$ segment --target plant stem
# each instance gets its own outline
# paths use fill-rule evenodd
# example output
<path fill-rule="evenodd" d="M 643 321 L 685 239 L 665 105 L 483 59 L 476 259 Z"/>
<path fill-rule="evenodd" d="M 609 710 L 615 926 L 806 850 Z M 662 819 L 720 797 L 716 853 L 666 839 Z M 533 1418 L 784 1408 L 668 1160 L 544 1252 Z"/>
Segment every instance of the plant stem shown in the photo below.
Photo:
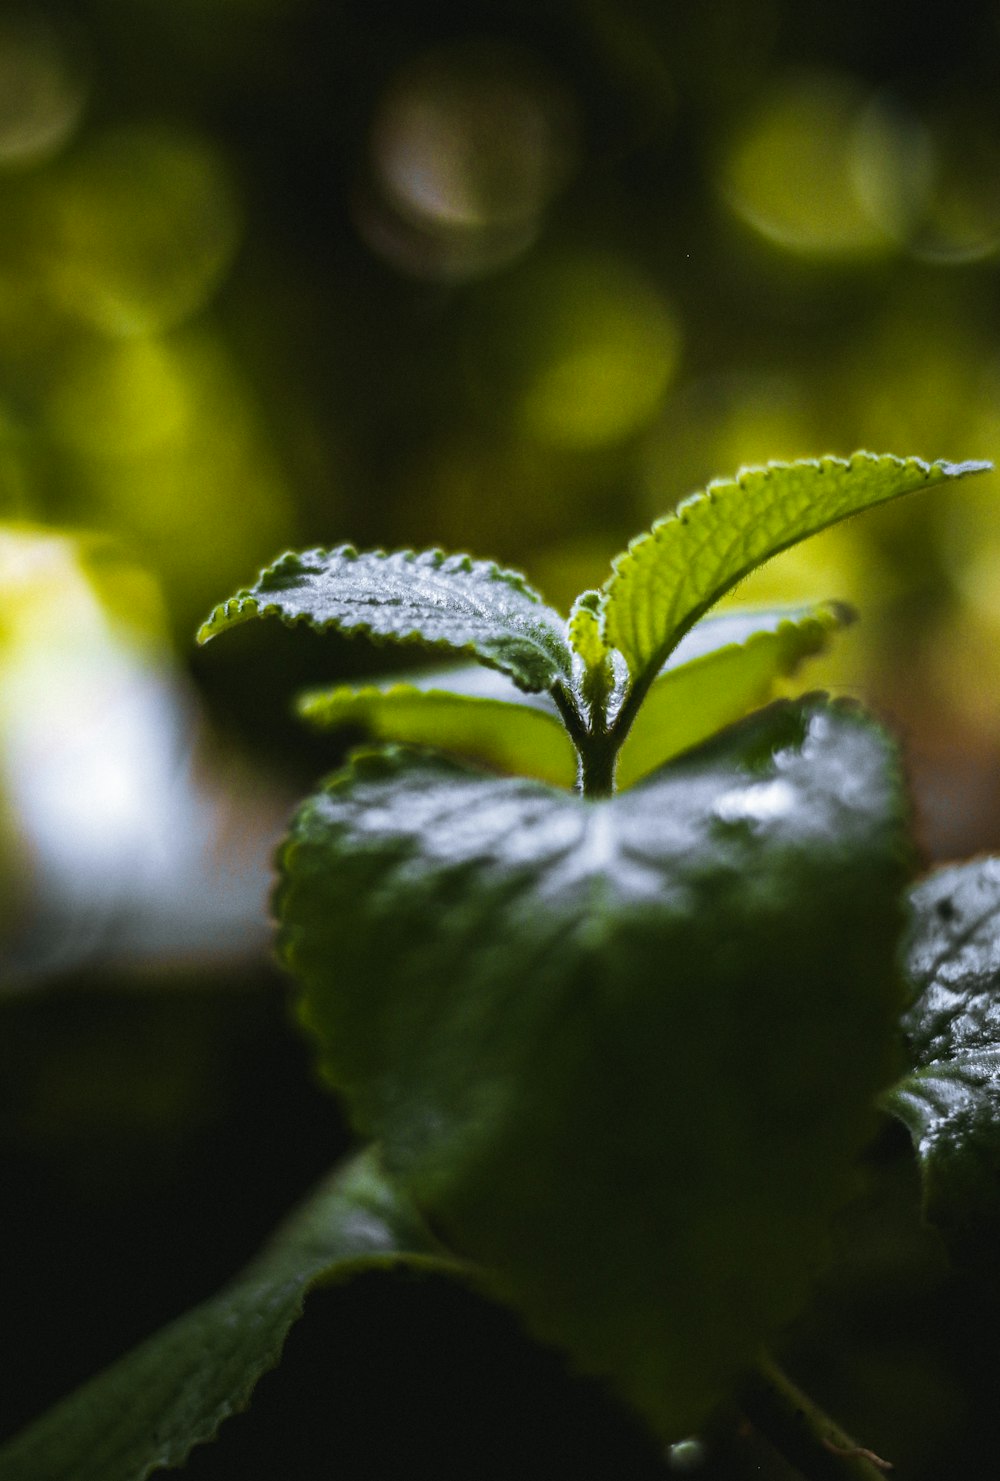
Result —
<path fill-rule="evenodd" d="M 589 732 L 572 693 L 560 679 L 552 687 L 550 691 L 553 700 L 558 708 L 564 724 L 577 750 L 581 753 L 589 737 Z"/>
<path fill-rule="evenodd" d="M 614 791 L 614 780 L 619 742 L 614 733 L 605 729 L 603 712 L 597 712 L 593 728 L 588 727 L 572 695 L 560 682 L 552 687 L 551 693 L 578 753 L 579 763 L 577 789 L 585 797 L 591 799 L 611 796 Z"/>
<path fill-rule="evenodd" d="M 857 1444 L 811 1399 L 803 1392 L 769 1358 L 763 1358 L 739 1396 L 739 1402 L 748 1419 L 790 1461 L 812 1481 L 884 1481 L 891 1465 Z"/>
<path fill-rule="evenodd" d="M 578 786 L 583 796 L 592 799 L 612 796 L 615 789 L 615 774 L 617 759 L 617 746 L 612 743 L 607 735 L 588 735 L 588 743 L 580 752 L 580 772 Z"/>

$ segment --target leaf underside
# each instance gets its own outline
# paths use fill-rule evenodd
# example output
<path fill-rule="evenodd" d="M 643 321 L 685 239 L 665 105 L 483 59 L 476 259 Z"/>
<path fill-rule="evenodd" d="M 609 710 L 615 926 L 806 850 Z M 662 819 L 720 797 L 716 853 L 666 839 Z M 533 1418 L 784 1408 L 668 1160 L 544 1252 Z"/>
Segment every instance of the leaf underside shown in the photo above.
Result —
<path fill-rule="evenodd" d="M 359 553 L 350 545 L 285 554 L 262 572 L 255 583 L 216 608 L 198 632 L 202 643 L 228 628 L 255 617 L 275 616 L 290 625 L 301 621 L 318 630 L 334 629 L 347 634 L 362 634 L 376 641 L 414 642 L 474 655 L 478 660 L 507 674 L 521 690 L 542 691 L 570 673 L 571 663 L 560 617 L 545 605 L 520 574 L 462 555 L 445 555 L 439 550 Z"/>
<path fill-rule="evenodd" d="M 519 1309 L 538 1338 L 564 1347 L 583 1369 L 607 1376 L 670 1439 L 689 1432 L 770 1330 L 802 1301 L 831 1210 L 844 1198 L 853 1157 L 871 1129 L 871 1098 L 891 1079 L 890 1048 L 898 1004 L 893 966 L 904 861 L 896 760 L 882 734 L 856 710 L 817 701 L 775 705 L 608 801 L 593 802 L 520 778 L 488 777 L 443 757 L 395 749 L 361 755 L 300 810 L 280 860 L 280 955 L 301 984 L 300 1014 L 319 1045 L 324 1072 L 345 1094 L 358 1129 L 381 1140 L 388 1166 L 453 1249 L 489 1272 L 489 1289 Z"/>
<path fill-rule="evenodd" d="M 735 611 L 705 617 L 680 644 L 652 684 L 621 751 L 618 767 L 618 784 L 625 788 L 661 763 L 704 740 L 773 698 L 778 682 L 793 676 L 804 661 L 825 651 L 835 633 L 854 619 L 852 611 L 842 604 L 830 602 L 811 606 Z"/>
<path fill-rule="evenodd" d="M 637 679 L 660 667 L 684 634 L 715 603 L 755 567 L 795 543 L 859 511 L 922 488 L 989 467 L 987 463 L 933 463 L 860 452 L 845 460 L 831 457 L 745 469 L 733 481 L 717 481 L 685 501 L 637 539 L 615 560 L 613 574 L 605 587 L 605 637 L 624 654 L 630 673 Z"/>
<path fill-rule="evenodd" d="M 681 643 L 650 690 L 622 750 L 618 774 L 619 786 L 628 786 L 655 767 L 773 698 L 778 681 L 793 674 L 805 659 L 825 650 L 833 634 L 853 618 L 849 609 L 837 602 L 806 606 L 734 610 L 706 617 Z M 304 694 L 298 710 L 311 724 L 325 728 L 359 725 L 374 740 L 424 745 L 479 761 L 492 768 L 569 787 L 576 781 L 576 758 L 554 702 L 546 695 L 524 695 L 500 674 L 469 664 L 360 688 L 343 685 Z"/>
<path fill-rule="evenodd" d="M 574 749 L 553 705 L 551 712 L 516 702 L 520 695 L 512 686 L 510 701 L 400 684 L 355 688 L 343 686 L 302 696 L 298 705 L 299 713 L 312 724 L 326 728 L 359 725 L 373 739 L 421 745 L 470 757 L 501 771 L 525 774 L 568 788 L 575 783 L 577 767 Z"/>
<path fill-rule="evenodd" d="M 300 1315 L 309 1289 L 319 1280 L 342 1279 L 357 1271 L 388 1266 L 404 1260 L 448 1268 L 410 1205 L 386 1181 L 372 1152 L 359 1156 L 326 1181 L 293 1216 L 256 1260 L 223 1291 L 161 1331 L 71 1395 L 0 1450 L 0 1475 L 4 1481 L 142 1481 L 155 1471 L 180 1466 L 194 1447 L 213 1438 L 224 1420 L 246 1408 L 258 1379 L 278 1362 L 287 1334 Z"/>
<path fill-rule="evenodd" d="M 927 1215 L 959 1246 L 969 1247 L 980 1239 L 989 1240 L 992 1263 L 1000 1220 L 1000 858 L 987 858 L 937 872 L 913 890 L 906 967 L 915 997 L 903 1021 L 912 1070 L 884 1099 L 884 1105 L 910 1129 L 921 1167 Z"/>

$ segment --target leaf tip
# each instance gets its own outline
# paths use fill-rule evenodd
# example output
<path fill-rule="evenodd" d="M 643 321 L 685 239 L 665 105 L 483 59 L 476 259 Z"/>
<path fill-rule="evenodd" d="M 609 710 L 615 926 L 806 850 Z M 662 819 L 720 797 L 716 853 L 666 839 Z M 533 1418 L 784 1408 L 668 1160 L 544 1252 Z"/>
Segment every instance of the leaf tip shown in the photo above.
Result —
<path fill-rule="evenodd" d="M 257 615 L 259 610 L 259 603 L 252 593 L 245 591 L 237 593 L 225 602 L 216 606 L 197 631 L 196 642 L 198 646 L 203 646 L 223 631 Z"/>
<path fill-rule="evenodd" d="M 950 462 L 942 459 L 936 465 L 946 477 L 959 477 L 969 474 L 993 471 L 994 467 L 992 460 L 969 460 L 959 463 Z"/>

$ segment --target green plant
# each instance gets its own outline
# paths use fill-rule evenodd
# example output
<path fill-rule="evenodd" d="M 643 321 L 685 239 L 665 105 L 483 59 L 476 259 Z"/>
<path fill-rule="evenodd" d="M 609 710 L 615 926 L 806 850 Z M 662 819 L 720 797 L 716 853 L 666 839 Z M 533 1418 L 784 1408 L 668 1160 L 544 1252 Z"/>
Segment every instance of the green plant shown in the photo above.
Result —
<path fill-rule="evenodd" d="M 360 751 L 300 808 L 280 855 L 278 954 L 298 985 L 297 1011 L 368 1149 L 334 1174 L 237 1282 L 81 1390 L 0 1452 L 3 1481 L 131 1481 L 176 1464 L 246 1402 L 259 1375 L 275 1363 L 310 1285 L 399 1261 L 452 1275 L 515 1310 L 533 1335 L 608 1382 L 660 1435 L 677 1470 L 692 1462 L 692 1435 L 732 1393 L 804 1475 L 877 1475 L 876 1460 L 852 1445 L 761 1353 L 762 1344 L 806 1302 L 832 1216 L 851 1197 L 857 1162 L 885 1109 L 909 1127 L 923 1171 L 927 1212 L 965 1249 L 1000 1217 L 994 1174 L 1000 1152 L 1000 1038 L 994 1006 L 1000 862 L 980 861 L 908 888 L 913 866 L 900 764 L 892 741 L 859 706 L 818 695 L 769 703 L 776 685 L 851 617 L 840 605 L 705 614 L 755 566 L 793 543 L 867 507 L 986 468 L 861 454 L 749 470 L 688 500 L 618 557 L 605 588 L 579 597 L 566 624 L 513 571 L 438 552 L 359 555 L 352 547 L 285 555 L 207 619 L 201 640 L 258 615 L 446 650 L 479 660 L 423 679 L 308 694 L 302 711 L 317 724 L 362 723 L 385 745 Z"/>

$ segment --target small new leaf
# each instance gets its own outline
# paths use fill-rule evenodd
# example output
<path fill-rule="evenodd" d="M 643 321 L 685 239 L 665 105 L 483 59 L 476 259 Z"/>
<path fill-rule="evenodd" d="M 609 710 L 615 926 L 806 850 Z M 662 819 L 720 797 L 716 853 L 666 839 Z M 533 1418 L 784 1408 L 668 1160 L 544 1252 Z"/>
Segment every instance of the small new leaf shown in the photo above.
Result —
<path fill-rule="evenodd" d="M 484 1269 L 489 1290 L 521 1311 L 538 1337 L 566 1348 L 582 1368 L 605 1375 L 671 1439 L 690 1432 L 772 1328 L 803 1300 L 831 1213 L 850 1185 L 852 1159 L 871 1131 L 872 1097 L 890 1081 L 898 995 L 894 960 L 905 871 L 899 782 L 892 747 L 859 711 L 816 700 L 772 706 L 609 800 L 592 801 L 521 778 L 490 777 L 433 753 L 392 750 L 362 754 L 301 809 L 280 857 L 279 952 L 301 985 L 300 1015 L 319 1043 L 325 1074 L 345 1094 L 358 1129 L 381 1140 L 388 1167 L 455 1251 Z"/>
<path fill-rule="evenodd" d="M 613 655 L 602 634 L 600 617 L 601 593 L 589 590 L 577 598 L 570 615 L 567 629 L 571 647 L 579 659 L 582 670 L 581 687 L 592 721 L 603 724 L 608 699 L 614 686 Z"/>
<path fill-rule="evenodd" d="M 587 670 L 595 669 L 607 661 L 610 651 L 601 633 L 600 610 L 600 592 L 588 591 L 576 599 L 568 624 L 568 633 L 571 646 Z"/>
<path fill-rule="evenodd" d="M 346 634 L 362 634 L 376 641 L 414 642 L 474 655 L 480 661 L 507 674 L 522 691 L 543 691 L 571 673 L 571 659 L 559 615 L 547 607 L 519 573 L 462 555 L 446 555 L 439 550 L 359 553 L 347 544 L 330 551 L 316 549 L 297 554 L 289 551 L 261 573 L 255 583 L 216 608 L 200 629 L 197 640 L 204 643 L 223 630 L 255 617 L 276 616 L 289 625 L 302 621 L 319 630 L 335 629 Z"/>
<path fill-rule="evenodd" d="M 713 481 L 703 492 L 693 495 L 636 540 L 615 562 L 613 574 L 606 586 L 605 633 L 608 642 L 622 651 L 635 682 L 647 682 L 694 623 L 752 569 L 791 545 L 855 513 L 913 491 L 992 466 L 988 463 L 933 463 L 860 452 L 845 460 L 831 457 L 743 470 L 733 481 Z"/>
<path fill-rule="evenodd" d="M 295 1213 L 256 1260 L 222 1292 L 162 1330 L 74 1393 L 0 1450 L 0 1476 L 6 1481 L 143 1481 L 154 1472 L 182 1465 L 193 1447 L 213 1438 L 224 1420 L 246 1408 L 258 1379 L 278 1362 L 288 1332 L 301 1314 L 309 1288 L 319 1280 L 343 1279 L 355 1272 L 408 1260 L 453 1271 L 456 1264 L 443 1259 L 408 1201 L 387 1183 L 374 1155 L 367 1152 L 336 1173 Z"/>
<path fill-rule="evenodd" d="M 912 1070 L 884 1099 L 885 1107 L 905 1123 L 911 1133 L 921 1166 L 926 1211 L 955 1244 L 968 1248 L 971 1241 L 988 1240 L 993 1264 L 1000 1221 L 1000 858 L 986 858 L 938 872 L 912 890 L 912 917 L 905 965 L 915 999 L 902 1021 Z"/>

